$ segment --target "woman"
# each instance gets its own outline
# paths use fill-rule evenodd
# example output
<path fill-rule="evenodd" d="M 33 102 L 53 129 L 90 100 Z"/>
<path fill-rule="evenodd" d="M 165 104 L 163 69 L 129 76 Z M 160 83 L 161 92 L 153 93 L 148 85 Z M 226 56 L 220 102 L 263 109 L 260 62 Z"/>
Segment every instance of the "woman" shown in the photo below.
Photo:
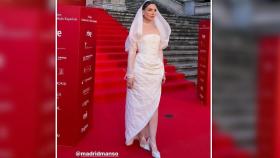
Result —
<path fill-rule="evenodd" d="M 143 149 L 151 151 L 153 157 L 160 158 L 160 153 L 157 148 L 156 141 L 156 136 L 158 120 L 158 110 L 161 94 L 161 86 L 165 81 L 165 74 L 163 58 L 163 52 L 162 50 L 168 46 L 169 38 L 171 31 L 170 26 L 157 10 L 156 4 L 152 1 L 145 1 L 143 5 L 139 8 L 133 21 L 125 45 L 125 49 L 128 54 L 127 72 L 125 78 L 127 81 L 127 86 L 126 105 L 125 120 L 126 132 L 125 130 L 126 145 L 132 145 L 135 139 L 139 140 L 140 145 Z"/>

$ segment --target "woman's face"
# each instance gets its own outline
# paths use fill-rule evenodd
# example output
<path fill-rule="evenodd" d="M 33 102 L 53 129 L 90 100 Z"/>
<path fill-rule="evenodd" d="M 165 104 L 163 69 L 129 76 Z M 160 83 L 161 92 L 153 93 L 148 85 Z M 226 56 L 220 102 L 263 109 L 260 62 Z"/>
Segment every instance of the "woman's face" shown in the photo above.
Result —
<path fill-rule="evenodd" d="M 144 9 L 143 14 L 145 15 L 143 15 L 145 19 L 149 20 L 150 21 L 154 20 L 155 16 L 156 16 L 157 8 L 155 4 L 151 4 L 149 5 Z"/>

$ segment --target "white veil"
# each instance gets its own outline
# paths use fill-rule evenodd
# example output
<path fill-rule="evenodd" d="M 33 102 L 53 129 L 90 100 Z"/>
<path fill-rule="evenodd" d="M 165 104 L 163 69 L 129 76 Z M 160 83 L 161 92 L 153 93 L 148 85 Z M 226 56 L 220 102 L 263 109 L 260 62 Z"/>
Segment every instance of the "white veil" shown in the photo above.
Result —
<path fill-rule="evenodd" d="M 136 45 L 137 47 L 138 45 L 138 43 L 142 36 L 143 28 L 143 18 L 142 7 L 148 0 L 142 4 L 138 10 L 132 23 L 130 29 L 129 34 L 127 37 L 125 44 L 125 51 L 127 52 Z M 162 16 L 158 10 L 157 9 L 156 15 L 154 21 L 156 26 L 160 33 L 160 39 L 161 37 L 160 43 L 160 47 L 161 49 L 165 49 L 168 45 L 169 39 L 171 33 L 171 29 L 169 25 L 165 19 Z"/>

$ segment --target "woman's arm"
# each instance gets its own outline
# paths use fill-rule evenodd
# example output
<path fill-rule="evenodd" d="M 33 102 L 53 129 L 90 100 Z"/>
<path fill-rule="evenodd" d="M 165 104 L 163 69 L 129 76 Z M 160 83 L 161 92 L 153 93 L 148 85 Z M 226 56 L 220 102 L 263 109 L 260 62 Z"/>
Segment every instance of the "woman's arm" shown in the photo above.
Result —
<path fill-rule="evenodd" d="M 160 52 L 158 53 L 160 53 L 160 57 L 163 63 L 163 65 L 164 65 L 164 59 L 163 50 L 164 49 L 160 48 Z M 163 81 L 164 83 L 166 79 L 165 74 L 165 67 L 163 66 L 164 74 L 163 79 Z"/>
<path fill-rule="evenodd" d="M 124 79 L 127 80 L 127 88 L 131 89 L 132 87 L 133 89 L 134 79 L 135 79 L 134 72 L 134 66 L 136 54 L 136 50 L 137 50 L 136 44 L 135 43 L 132 47 L 132 48 L 129 49 L 128 56 L 127 67 L 127 71 L 125 76 Z"/>
<path fill-rule="evenodd" d="M 136 54 L 137 47 L 136 44 L 136 42 L 130 50 L 129 49 L 128 56 L 127 67 L 127 71 L 125 77 L 126 78 L 134 78 L 134 66 Z"/>

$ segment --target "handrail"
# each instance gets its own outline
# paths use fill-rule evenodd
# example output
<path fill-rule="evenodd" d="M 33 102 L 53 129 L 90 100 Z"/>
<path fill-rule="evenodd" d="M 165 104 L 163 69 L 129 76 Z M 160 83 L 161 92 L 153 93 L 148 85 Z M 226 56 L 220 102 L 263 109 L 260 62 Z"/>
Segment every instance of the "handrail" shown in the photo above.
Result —
<path fill-rule="evenodd" d="M 165 7 L 169 10 L 170 10 L 176 14 L 177 15 L 185 15 L 183 5 L 178 2 L 175 0 L 154 0 Z"/>

